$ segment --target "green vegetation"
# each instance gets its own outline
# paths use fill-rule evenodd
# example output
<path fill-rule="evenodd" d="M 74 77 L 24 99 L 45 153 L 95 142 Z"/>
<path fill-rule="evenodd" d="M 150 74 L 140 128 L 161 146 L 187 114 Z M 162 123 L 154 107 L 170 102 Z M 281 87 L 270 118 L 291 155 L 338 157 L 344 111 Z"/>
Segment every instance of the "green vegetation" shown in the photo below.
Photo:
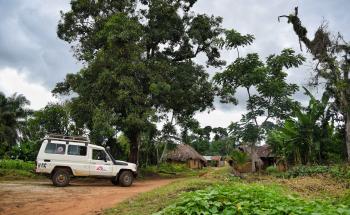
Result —
<path fill-rule="evenodd" d="M 0 160 L 0 180 L 15 180 L 31 178 L 39 178 L 39 176 L 34 173 L 35 166 L 34 162 L 27 162 L 20 160 L 12 160 L 6 159 L 4 160 Z"/>
<path fill-rule="evenodd" d="M 332 166 L 296 166 L 287 171 L 287 172 L 283 173 L 283 176 L 288 178 L 292 177 L 307 176 L 312 176 L 316 175 L 321 174 L 329 175 L 337 179 L 344 180 L 348 180 L 349 183 L 350 181 L 350 167 L 347 165 L 336 165 Z"/>
<path fill-rule="evenodd" d="M 24 107 L 30 102 L 22 95 L 13 94 L 13 96 L 7 97 L 0 91 L 0 159 L 5 156 L 10 157 L 13 147 L 15 147 L 18 140 L 20 140 L 20 136 L 18 131 L 25 131 L 25 124 L 24 120 L 30 112 L 29 110 Z"/>
<path fill-rule="evenodd" d="M 303 27 L 297 13 L 285 16 L 299 38 L 313 56 L 315 62 L 314 85 L 321 77 L 325 82 L 324 94 L 320 100 L 316 99 L 307 88 L 302 89 L 309 98 L 309 105 L 303 106 L 292 96 L 299 91 L 299 86 L 288 81 L 288 74 L 303 64 L 305 59 L 302 55 L 287 47 L 276 54 L 272 53 L 264 60 L 256 52 L 239 55 L 239 48 L 253 44 L 254 36 L 250 34 L 244 35 L 233 29 L 224 29 L 222 17 L 194 13 L 195 0 L 142 0 L 98 1 L 72 0 L 70 9 L 62 13 L 57 30 L 58 37 L 73 46 L 74 55 L 84 66 L 81 70 L 66 76 L 51 92 L 68 100 L 63 103 L 49 104 L 38 112 L 25 109 L 29 102 L 24 96 L 15 94 L 9 97 L 0 92 L 0 160 L 0 179 L 35 178 L 33 161 L 39 149 L 42 138 L 48 133 L 89 136 L 94 144 L 110 146 L 113 155 L 118 159 L 126 159 L 139 165 L 141 177 L 190 177 L 141 195 L 105 212 L 109 214 L 324 214 L 350 214 L 350 194 L 343 193 L 350 183 L 350 166 L 340 164 L 350 157 L 350 113 L 349 44 L 340 36 L 332 38 L 324 25 L 319 27 L 313 40 L 307 39 L 307 29 Z M 262 180 L 260 175 L 238 175 L 247 180 L 242 180 L 232 176 L 227 168 L 193 171 L 182 165 L 164 163 L 166 153 L 177 143 L 189 144 L 202 154 L 229 156 L 239 165 L 251 159 L 253 172 L 256 164 L 262 162 L 254 150 L 260 142 L 265 142 L 272 148 L 277 160 L 291 168 L 285 172 L 279 172 L 276 166 L 268 166 Z M 198 112 L 214 109 L 214 98 L 220 98 L 220 102 L 237 105 L 238 90 L 246 95 L 238 95 L 246 104 L 246 110 L 241 119 L 227 127 L 202 126 L 194 117 Z M 237 57 L 226 64 L 221 57 L 221 50 L 237 50 Z M 250 156 L 235 149 L 242 144 L 250 146 Z M 221 70 L 211 77 L 205 67 L 214 67 Z M 336 195 L 324 199 L 336 186 Z M 207 57 L 207 62 L 198 61 L 197 56 Z M 313 198 L 304 198 L 304 193 L 312 193 Z"/>
<path fill-rule="evenodd" d="M 350 214 L 350 207 L 340 204 L 333 205 L 332 202 L 322 201 L 315 201 L 305 200 L 295 195 L 290 195 L 282 194 L 284 191 L 277 187 L 252 184 L 233 183 L 229 185 L 223 185 L 210 187 L 206 189 L 186 193 L 181 196 L 177 202 L 167 207 L 157 214 L 225 214 L 308 214 Z"/>
<path fill-rule="evenodd" d="M 229 166 L 224 168 L 214 169 L 208 168 L 206 173 L 199 177 L 185 178 L 179 179 L 168 185 L 140 195 L 129 200 L 123 202 L 114 208 L 106 210 L 104 214 L 124 214 L 128 215 L 135 214 L 139 215 L 142 214 L 314 214 L 350 214 L 350 195 L 349 190 L 344 188 L 342 182 L 338 182 L 332 178 L 321 177 L 317 178 L 315 174 L 298 179 L 296 178 L 284 179 L 268 176 L 257 176 L 252 175 L 243 180 L 231 175 Z"/>
<path fill-rule="evenodd" d="M 310 85 L 319 86 L 319 81 L 324 82 L 324 88 L 326 92 L 333 100 L 332 102 L 327 102 L 334 108 L 327 114 L 330 119 L 332 114 L 340 114 L 344 117 L 341 121 L 345 124 L 340 126 L 345 138 L 341 141 L 344 143 L 346 149 L 344 154 L 347 155 L 348 162 L 350 162 L 350 110 L 349 106 L 350 102 L 350 83 L 349 70 L 350 64 L 349 55 L 350 45 L 338 31 L 336 35 L 332 35 L 327 28 L 327 24 L 324 23 L 319 26 L 316 31 L 312 40 L 308 36 L 310 35 L 298 16 L 298 9 L 296 6 L 295 12 L 288 15 L 280 16 L 288 19 L 288 23 L 292 24 L 295 34 L 299 37 L 299 42 L 304 44 L 313 57 L 314 62 L 316 66 L 314 70 L 315 73 Z"/>
<path fill-rule="evenodd" d="M 8 160 L 0 160 L 0 169 L 15 169 L 20 170 L 33 171 L 35 168 L 35 163 L 33 162 L 27 162 L 20 160 L 10 160 L 6 159 Z"/>
<path fill-rule="evenodd" d="M 231 153 L 231 158 L 236 164 L 241 165 L 245 164 L 249 159 L 249 156 L 245 153 L 238 150 L 233 150 Z"/>
<path fill-rule="evenodd" d="M 130 215 L 151 214 L 161 210 L 170 204 L 174 203 L 181 194 L 192 191 L 196 190 L 201 189 L 210 185 L 214 185 L 215 181 L 203 179 L 193 178 L 189 178 L 185 180 L 180 179 L 170 184 L 152 191 L 141 194 L 135 198 L 123 202 L 119 204 L 114 208 L 106 210 L 105 214 L 109 215 L 116 214 Z"/>
<path fill-rule="evenodd" d="M 298 89 L 297 84 L 289 84 L 286 80 L 287 74 L 285 70 L 292 68 L 296 68 L 301 65 L 305 59 L 302 55 L 296 54 L 294 50 L 289 49 L 285 49 L 279 55 L 271 54 L 264 63 L 257 53 L 250 53 L 243 57 L 239 57 L 222 72 L 215 74 L 214 80 L 219 90 L 218 94 L 222 102 L 227 103 L 237 104 L 236 92 L 238 88 L 243 88 L 246 93 L 246 113 L 242 115 L 240 122 L 233 122 L 229 127 L 229 131 L 235 142 L 248 143 L 252 146 L 251 150 L 254 150 L 259 141 L 263 139 L 265 133 L 270 129 L 273 124 L 271 120 L 283 120 L 290 114 L 292 107 L 297 104 L 291 97 Z M 252 155 L 252 170 L 255 171 L 256 158 Z M 263 118 L 262 123 L 258 123 L 258 117 Z M 252 151 L 252 154 L 256 153 Z"/>
<path fill-rule="evenodd" d="M 160 167 L 167 152 L 173 148 L 175 143 L 189 144 L 202 154 L 228 156 L 241 144 L 251 146 L 252 171 L 259 161 L 255 155 L 255 146 L 264 141 L 269 144 L 280 161 L 288 165 L 335 164 L 350 158 L 350 149 L 349 76 L 349 60 L 345 60 L 350 46 L 339 36 L 332 39 L 325 26 L 320 26 L 313 41 L 307 38 L 307 29 L 303 27 L 297 13 L 285 16 L 293 26 L 296 34 L 309 50 L 318 66 L 315 70 L 315 81 L 320 77 L 326 80 L 325 93 L 319 101 L 304 87 L 305 92 L 310 98 L 309 106 L 304 107 L 292 98 L 299 90 L 298 84 L 287 82 L 288 74 L 303 64 L 305 59 L 302 55 L 287 47 L 276 54 L 272 53 L 264 60 L 255 52 L 240 55 L 239 50 L 253 44 L 255 37 L 251 34 L 242 34 L 234 29 L 224 29 L 222 17 L 193 13 L 196 1 L 190 0 L 96 1 L 72 0 L 70 9 L 62 13 L 57 30 L 57 37 L 73 46 L 74 56 L 85 66 L 79 71 L 68 75 L 51 90 L 57 96 L 68 100 L 55 104 L 50 104 L 38 111 L 25 109 L 29 102 L 24 96 L 15 94 L 9 97 L 0 92 L 0 159 L 8 158 L 31 161 L 35 159 L 43 137 L 48 133 L 58 133 L 66 135 L 86 135 L 94 144 L 110 146 L 114 158 L 131 161 L 146 169 L 155 169 L 149 172 L 177 172 Z M 220 102 L 237 105 L 237 93 L 240 89 L 240 99 L 246 102 L 246 110 L 239 121 L 225 127 L 202 126 L 194 117 L 196 113 L 214 108 L 214 97 L 220 98 Z M 237 56 L 226 63 L 221 57 L 221 51 L 237 51 Z M 205 67 L 215 67 L 221 70 L 211 77 Z M 205 63 L 196 59 L 199 55 L 207 58 Z"/>
<path fill-rule="evenodd" d="M 140 168 L 139 174 L 140 173 L 140 178 L 155 177 L 170 178 L 177 177 L 181 177 L 192 176 L 201 174 L 204 170 L 203 171 L 199 170 L 193 170 L 189 168 L 188 168 L 186 164 L 165 163 L 162 163 L 157 166 L 155 165 L 151 165 L 144 167 Z"/>
<path fill-rule="evenodd" d="M 338 162 L 345 159 L 345 155 L 342 151 L 344 147 L 344 144 L 341 140 L 342 138 L 340 133 L 341 131 L 335 127 L 334 122 L 329 122 L 331 115 L 331 108 L 333 107 L 328 104 L 329 98 L 328 94 L 324 93 L 320 101 L 318 100 L 304 87 L 305 93 L 310 99 L 308 107 L 304 108 L 298 106 L 294 107 L 293 113 L 289 118 L 285 120 L 283 125 L 278 127 L 270 132 L 267 139 L 267 143 L 273 147 L 275 153 L 286 159 L 291 164 L 297 165 L 315 163 L 327 163 Z"/>
<path fill-rule="evenodd" d="M 270 174 L 274 174 L 279 173 L 279 172 L 276 166 L 270 166 L 266 168 L 266 172 Z"/>

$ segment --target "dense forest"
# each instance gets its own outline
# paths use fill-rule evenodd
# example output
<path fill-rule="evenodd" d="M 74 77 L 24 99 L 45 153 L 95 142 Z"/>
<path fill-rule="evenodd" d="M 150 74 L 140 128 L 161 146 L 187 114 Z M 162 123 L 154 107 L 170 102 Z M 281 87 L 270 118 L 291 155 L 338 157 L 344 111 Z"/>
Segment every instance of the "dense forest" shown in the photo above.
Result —
<path fill-rule="evenodd" d="M 71 10 L 62 14 L 57 29 L 57 37 L 73 46 L 74 57 L 85 65 L 81 70 L 67 76 L 51 90 L 54 95 L 61 98 L 61 102 L 49 104 L 40 110 L 34 111 L 27 108 L 30 103 L 23 95 L 17 94 L 8 97 L 0 92 L 0 159 L 8 158 L 28 161 L 35 160 L 42 139 L 49 133 L 87 136 L 94 144 L 109 146 L 115 158 L 128 160 L 142 166 L 158 164 L 164 160 L 165 153 L 179 143 L 189 144 L 203 155 L 230 155 L 238 145 L 248 145 L 253 148 L 267 143 L 283 161 L 292 165 L 303 164 L 326 164 L 350 161 L 350 46 L 340 34 L 331 34 L 325 25 L 320 25 L 313 39 L 307 38 L 307 28 L 302 25 L 297 8 L 292 14 L 279 17 L 280 22 L 287 21 L 294 29 L 289 34 L 297 34 L 304 55 L 311 54 L 314 62 L 313 76 L 309 87 L 287 82 L 288 72 L 298 70 L 307 58 L 288 47 L 278 53 L 272 53 L 264 60 L 259 55 L 259 51 L 243 55 L 238 51 L 252 44 L 255 38 L 252 34 L 242 34 L 234 29 L 224 29 L 222 18 L 206 14 L 196 14 L 191 11 L 195 0 L 121 0 L 117 1 L 71 1 Z M 194 117 L 197 112 L 214 110 L 214 99 L 218 98 L 223 103 L 230 104 L 233 112 L 238 103 L 237 90 L 243 90 L 246 110 L 240 121 L 231 123 L 228 127 L 202 127 Z M 309 97 L 308 105 L 304 106 L 292 97 L 299 90 Z M 237 57 L 229 62 L 222 61 L 221 52 L 225 50 L 237 53 Z M 319 100 L 310 91 L 316 85 L 324 93 Z M 210 77 L 206 67 L 214 67 L 221 71 Z M 195 60 L 200 54 L 208 59 L 201 65 Z"/>

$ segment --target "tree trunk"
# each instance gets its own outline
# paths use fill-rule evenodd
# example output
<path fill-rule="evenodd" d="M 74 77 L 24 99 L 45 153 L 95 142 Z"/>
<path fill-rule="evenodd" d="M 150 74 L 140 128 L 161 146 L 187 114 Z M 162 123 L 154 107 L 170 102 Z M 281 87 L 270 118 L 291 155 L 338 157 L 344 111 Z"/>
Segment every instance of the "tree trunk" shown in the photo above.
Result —
<path fill-rule="evenodd" d="M 134 163 L 138 165 L 139 157 L 139 146 L 140 132 L 134 132 L 130 134 L 129 133 L 128 137 L 130 141 L 130 152 L 128 161 L 132 163 Z"/>
<path fill-rule="evenodd" d="M 252 172 L 256 172 L 256 161 L 255 157 L 256 153 L 256 149 L 255 144 L 251 146 L 251 153 L 252 167 Z"/>
<path fill-rule="evenodd" d="M 345 121 L 346 119 L 345 126 L 345 134 L 347 153 L 348 161 L 350 164 L 350 113 L 348 112 Z"/>
<path fill-rule="evenodd" d="M 167 151 L 167 141 L 166 141 L 164 146 L 163 151 L 160 158 L 160 162 L 163 162 L 164 160 L 165 155 Z"/>

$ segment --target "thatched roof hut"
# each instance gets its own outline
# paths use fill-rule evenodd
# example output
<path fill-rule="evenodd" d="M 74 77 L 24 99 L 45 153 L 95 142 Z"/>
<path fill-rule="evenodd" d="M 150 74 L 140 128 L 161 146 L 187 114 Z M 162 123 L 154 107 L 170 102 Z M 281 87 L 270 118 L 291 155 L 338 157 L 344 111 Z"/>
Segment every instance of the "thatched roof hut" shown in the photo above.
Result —
<path fill-rule="evenodd" d="M 278 157 L 273 154 L 272 149 L 269 145 L 256 146 L 255 148 L 255 152 L 252 153 L 252 149 L 251 146 L 243 145 L 242 145 L 238 147 L 238 149 L 246 153 L 247 153 L 251 160 L 255 160 L 256 164 L 257 164 L 258 168 L 265 168 L 272 165 L 276 165 L 278 162 Z M 284 170 L 285 168 L 283 165 L 277 168 L 282 169 Z"/>
<path fill-rule="evenodd" d="M 167 161 L 174 162 L 187 163 L 190 168 L 201 168 L 206 165 L 206 159 L 193 148 L 190 146 L 186 144 L 178 144 L 175 149 L 167 153 L 166 158 Z"/>

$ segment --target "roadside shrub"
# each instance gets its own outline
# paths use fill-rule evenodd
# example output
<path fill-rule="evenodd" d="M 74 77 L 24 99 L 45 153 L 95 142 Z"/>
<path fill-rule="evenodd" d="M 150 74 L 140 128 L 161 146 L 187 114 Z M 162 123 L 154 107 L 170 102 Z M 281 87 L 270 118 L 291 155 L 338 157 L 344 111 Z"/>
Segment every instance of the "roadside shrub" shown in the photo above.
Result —
<path fill-rule="evenodd" d="M 184 164 L 168 163 L 162 163 L 158 166 L 154 165 L 144 167 L 140 169 L 140 176 L 142 177 L 155 176 L 168 175 L 168 176 L 172 175 L 176 175 L 184 173 L 185 174 L 194 172 Z"/>
<path fill-rule="evenodd" d="M 338 179 L 343 179 L 350 180 L 350 167 L 346 165 L 337 165 L 333 166 L 298 166 L 294 167 L 286 172 L 284 175 L 284 177 L 290 178 L 302 176 L 311 176 L 319 174 L 326 174 Z"/>
<path fill-rule="evenodd" d="M 8 169 L 19 170 L 23 170 L 30 171 L 35 169 L 35 163 L 33 162 L 28 162 L 30 161 L 25 162 L 21 160 L 14 160 L 6 159 L 4 160 L 0 160 L 0 169 Z"/>
<path fill-rule="evenodd" d="M 158 171 L 167 172 L 171 172 L 176 173 L 189 171 L 190 170 L 186 165 L 186 164 L 167 163 L 161 163 L 159 166 Z"/>
<path fill-rule="evenodd" d="M 232 186 L 223 185 L 212 187 L 202 190 L 192 192 L 184 193 L 181 197 L 179 201 L 167 207 L 155 215 L 157 215 L 200 214 L 222 214 L 226 215 L 241 214 L 308 214 L 350 214 L 350 207 L 340 204 L 332 204 L 331 202 L 321 201 L 313 201 L 301 199 L 297 196 L 282 194 L 283 192 L 275 187 L 252 184 L 232 184 Z"/>
<path fill-rule="evenodd" d="M 279 172 L 276 166 L 269 166 L 266 168 L 266 172 L 269 174 L 274 174 L 279 173 Z"/>

